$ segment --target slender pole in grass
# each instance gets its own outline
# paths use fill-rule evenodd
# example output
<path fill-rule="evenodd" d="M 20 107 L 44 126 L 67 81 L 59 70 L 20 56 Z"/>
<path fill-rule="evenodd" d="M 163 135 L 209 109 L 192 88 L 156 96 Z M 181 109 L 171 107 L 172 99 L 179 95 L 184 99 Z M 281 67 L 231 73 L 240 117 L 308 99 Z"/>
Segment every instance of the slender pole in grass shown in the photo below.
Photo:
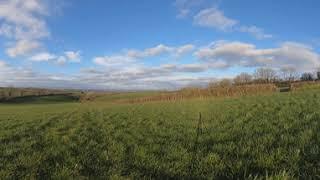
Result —
<path fill-rule="evenodd" d="M 199 135 L 203 133 L 203 126 L 202 115 L 200 111 L 199 113 L 199 117 L 197 131 L 197 136 L 201 136 Z"/>

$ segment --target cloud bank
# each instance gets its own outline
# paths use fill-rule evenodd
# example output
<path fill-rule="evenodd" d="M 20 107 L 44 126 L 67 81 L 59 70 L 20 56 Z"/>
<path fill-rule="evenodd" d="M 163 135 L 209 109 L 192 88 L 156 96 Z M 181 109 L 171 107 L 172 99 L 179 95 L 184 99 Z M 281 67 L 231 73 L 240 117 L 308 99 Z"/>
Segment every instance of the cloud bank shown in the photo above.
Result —
<path fill-rule="evenodd" d="M 311 71 L 320 66 L 320 55 L 313 48 L 301 43 L 293 42 L 284 42 L 274 47 L 268 48 L 260 48 L 253 44 L 239 41 L 215 41 L 206 45 L 198 46 L 192 44 L 188 44 L 179 46 L 170 46 L 162 44 L 141 50 L 131 49 L 117 53 L 103 56 L 97 56 L 91 59 L 96 66 L 80 69 L 79 72 L 72 75 L 60 74 L 42 74 L 26 68 L 21 67 L 17 68 L 12 66 L 0 60 L 0 75 L 1 85 L 15 85 L 19 86 L 31 84 L 35 86 L 54 87 L 58 86 L 68 88 L 93 88 L 115 90 L 167 89 L 177 89 L 185 86 L 192 85 L 204 86 L 209 82 L 218 79 L 209 72 L 213 72 L 230 68 L 237 68 L 241 67 L 248 68 L 268 67 L 276 69 L 287 68 L 292 67 L 301 72 L 306 71 Z M 80 58 L 80 53 L 76 51 L 68 51 L 60 55 L 56 55 L 48 53 L 40 53 L 30 58 L 34 61 L 50 61 L 54 62 L 59 61 L 75 61 Z M 167 59 L 161 65 L 150 65 L 151 59 L 161 57 Z M 175 60 L 179 54 L 179 61 Z"/>

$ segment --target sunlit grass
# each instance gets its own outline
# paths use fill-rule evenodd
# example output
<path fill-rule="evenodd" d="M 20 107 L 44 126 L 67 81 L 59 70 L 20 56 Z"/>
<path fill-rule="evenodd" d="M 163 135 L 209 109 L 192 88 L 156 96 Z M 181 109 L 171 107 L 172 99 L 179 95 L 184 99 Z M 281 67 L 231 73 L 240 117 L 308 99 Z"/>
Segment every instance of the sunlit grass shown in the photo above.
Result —
<path fill-rule="evenodd" d="M 75 177 L 130 178 L 134 179 L 151 178 L 165 179 L 184 178 L 205 179 L 209 178 L 248 179 L 270 178 L 287 179 L 296 178 L 307 179 L 320 177 L 319 151 L 320 139 L 320 90 L 309 90 L 300 92 L 237 98 L 184 100 L 175 102 L 155 102 L 136 104 L 119 104 L 99 102 L 81 103 L 68 102 L 64 103 L 0 105 L 0 179 L 7 178 L 25 178 L 29 179 L 38 178 L 46 179 L 51 178 L 61 179 L 69 177 Z M 199 126 L 199 112 L 201 116 L 201 126 Z"/>

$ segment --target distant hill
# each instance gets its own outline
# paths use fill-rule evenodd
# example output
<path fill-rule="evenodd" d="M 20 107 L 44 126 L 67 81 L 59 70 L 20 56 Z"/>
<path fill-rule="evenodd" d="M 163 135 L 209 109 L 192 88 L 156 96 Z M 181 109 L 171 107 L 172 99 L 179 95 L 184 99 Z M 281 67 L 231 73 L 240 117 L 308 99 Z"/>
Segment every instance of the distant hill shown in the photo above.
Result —
<path fill-rule="evenodd" d="M 5 87 L 1 87 L 0 90 L 0 101 L 5 102 L 11 102 L 18 101 L 16 102 L 28 101 L 33 100 L 38 98 L 35 97 L 42 97 L 42 99 L 45 97 L 50 97 L 52 100 L 52 97 L 60 97 L 58 98 L 64 97 L 68 97 L 78 99 L 83 92 L 76 90 L 64 90 L 50 89 L 30 88 L 21 88 Z"/>

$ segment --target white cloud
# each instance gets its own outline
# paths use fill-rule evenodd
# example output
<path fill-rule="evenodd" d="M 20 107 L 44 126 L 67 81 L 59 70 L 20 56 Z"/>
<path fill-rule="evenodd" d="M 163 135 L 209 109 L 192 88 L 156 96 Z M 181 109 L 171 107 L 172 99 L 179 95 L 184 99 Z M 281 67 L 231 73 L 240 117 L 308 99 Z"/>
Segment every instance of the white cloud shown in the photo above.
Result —
<path fill-rule="evenodd" d="M 38 53 L 30 57 L 29 60 L 36 62 L 46 62 L 50 61 L 58 65 L 63 65 L 69 62 L 72 63 L 79 63 L 81 58 L 80 53 L 80 51 L 74 51 L 76 52 L 71 51 L 67 51 L 62 55 L 58 55 L 46 52 L 44 52 Z"/>
<path fill-rule="evenodd" d="M 179 57 L 188 53 L 192 52 L 195 48 L 195 46 L 191 44 L 188 44 L 176 47 L 160 44 L 154 47 L 148 48 L 147 48 L 143 50 L 128 50 L 121 54 L 112 55 L 108 56 L 99 56 L 94 58 L 93 61 L 96 64 L 109 67 L 114 66 L 128 65 L 128 63 L 131 63 L 139 61 L 143 59 L 162 55 L 167 54 L 167 55 L 171 55 L 177 57 Z"/>
<path fill-rule="evenodd" d="M 218 8 L 218 0 L 176 0 L 174 4 L 177 9 L 178 13 L 177 18 L 184 18 L 188 16 L 192 16 L 194 24 L 199 26 L 213 28 L 221 31 L 232 32 L 240 32 L 247 33 L 259 40 L 272 38 L 273 35 L 264 32 L 264 29 L 256 26 L 252 26 L 242 25 L 238 19 L 232 18 L 226 16 L 222 10 Z"/>
<path fill-rule="evenodd" d="M 212 4 L 216 3 L 217 0 L 175 0 L 174 6 L 177 8 L 178 12 L 177 18 L 184 18 L 188 16 L 193 14 L 194 12 L 195 11 L 202 7 L 207 6 L 207 4 L 213 5 Z"/>
<path fill-rule="evenodd" d="M 194 22 L 195 24 L 200 26 L 216 28 L 223 31 L 231 30 L 238 22 L 236 20 L 226 17 L 222 11 L 216 8 L 210 8 L 208 9 L 204 9 L 199 12 L 194 18 Z"/>
<path fill-rule="evenodd" d="M 67 59 L 63 56 L 59 56 L 57 60 L 56 59 L 56 64 L 61 65 L 65 65 L 63 64 L 67 63 Z"/>
<path fill-rule="evenodd" d="M 46 15 L 48 11 L 45 6 L 44 2 L 40 0 L 3 0 L 0 4 L 0 17 L 8 26 L 15 27 L 11 29 L 15 35 L 15 39 L 23 39 L 27 38 L 32 39 L 36 39 L 44 37 L 48 37 L 49 33 L 46 26 L 46 22 L 43 20 L 42 16 Z"/>
<path fill-rule="evenodd" d="M 149 48 L 142 51 L 134 50 L 129 50 L 126 55 L 129 58 L 135 58 L 137 59 L 149 57 L 156 56 L 160 55 L 164 53 L 168 53 L 172 51 L 174 49 L 172 48 L 162 44 L 160 44 L 155 47 Z"/>
<path fill-rule="evenodd" d="M 255 26 L 241 26 L 239 29 L 240 32 L 245 32 L 250 34 L 256 38 L 260 40 L 264 39 L 268 39 L 273 37 L 273 35 L 265 33 L 264 30 Z"/>
<path fill-rule="evenodd" d="M 14 37 L 13 33 L 13 29 L 12 29 L 13 27 L 7 24 L 2 24 L 0 27 L 0 36 L 9 37 L 7 38 L 12 38 Z"/>
<path fill-rule="evenodd" d="M 179 18 L 183 18 L 187 16 L 190 12 L 190 10 L 188 9 L 180 9 L 179 12 L 180 13 L 176 16 Z"/>
<path fill-rule="evenodd" d="M 4 61 L 2 61 L 4 60 L 0 61 L 0 86 L 9 86 L 13 84 L 20 83 L 20 82 L 29 78 L 32 76 L 33 76 L 33 71 L 32 73 L 29 69 L 21 68 L 15 68 L 11 66 Z"/>
<path fill-rule="evenodd" d="M 13 46 L 9 47 L 6 52 L 9 56 L 14 57 L 24 55 L 28 55 L 32 51 L 39 48 L 41 46 L 40 39 L 46 38 L 50 36 L 50 33 L 45 22 L 44 17 L 48 14 L 48 10 L 45 5 L 44 1 L 38 0 L 2 0 L 0 3 L 0 35 L 3 36 L 11 41 L 16 41 Z"/>
<path fill-rule="evenodd" d="M 210 67 L 206 64 L 202 64 L 198 63 L 199 64 L 186 64 L 180 65 L 180 66 L 179 70 L 182 72 L 192 72 L 194 73 L 207 71 L 209 68 Z"/>
<path fill-rule="evenodd" d="M 111 56 L 97 57 L 94 58 L 93 61 L 95 64 L 104 66 L 109 67 L 120 66 L 134 62 L 135 61 L 131 58 L 126 56 L 116 55 L 115 56 Z"/>
<path fill-rule="evenodd" d="M 80 51 L 66 51 L 65 53 L 65 57 L 71 62 L 79 63 L 81 60 L 81 55 Z"/>
<path fill-rule="evenodd" d="M 56 55 L 55 55 L 45 52 L 41 53 L 39 53 L 31 57 L 30 58 L 31 61 L 35 61 L 40 62 L 45 61 L 49 61 L 57 58 Z"/>
<path fill-rule="evenodd" d="M 173 57 L 189 54 L 194 51 L 196 47 L 192 44 L 188 44 L 180 46 L 168 46 L 160 44 L 160 45 L 142 50 L 130 50 L 113 55 L 96 57 L 93 60 L 94 63 L 100 66 L 103 70 L 91 69 L 82 71 L 83 81 L 90 82 L 104 86 L 112 87 L 116 89 L 175 89 L 187 84 L 196 84 L 196 78 L 193 77 L 196 73 L 208 71 L 211 68 L 209 64 L 205 63 L 175 64 L 164 64 L 157 66 L 152 66 L 144 64 L 144 62 L 149 62 L 149 58 L 161 55 L 166 54 L 166 57 Z"/>
<path fill-rule="evenodd" d="M 191 44 L 186 44 L 188 45 L 184 45 L 180 47 L 176 48 L 176 52 L 175 52 L 178 57 L 189 53 L 193 51 L 195 48 L 195 46 Z"/>
<path fill-rule="evenodd" d="M 205 59 L 207 60 L 219 58 L 226 59 L 233 59 L 236 61 L 240 60 L 238 59 L 233 58 L 233 56 L 238 56 L 238 54 L 242 53 L 246 53 L 250 50 L 251 52 L 255 47 L 254 45 L 240 42 L 231 42 L 221 41 L 217 41 L 208 47 L 202 48 L 198 50 L 195 54 L 199 59 Z"/>
<path fill-rule="evenodd" d="M 259 66 L 268 66 L 276 68 L 287 67 L 296 67 L 300 70 L 310 70 L 320 65 L 320 58 L 319 54 L 315 52 L 312 48 L 302 44 L 291 42 L 287 42 L 283 43 L 278 47 L 274 48 L 258 49 L 255 45 L 247 43 L 239 42 L 216 42 L 212 46 L 199 49 L 195 54 L 196 57 L 210 63 L 223 62 L 229 67 L 234 66 L 256 67 Z"/>
<path fill-rule="evenodd" d="M 176 0 L 175 2 L 175 6 L 176 6 L 178 10 L 178 14 L 177 17 L 179 18 L 183 18 L 187 16 L 188 16 L 191 11 L 192 6 L 194 6 L 197 1 L 198 0 Z"/>
<path fill-rule="evenodd" d="M 170 47 L 166 46 L 162 44 L 161 44 L 157 46 L 152 48 L 146 49 L 142 54 L 145 56 L 143 57 L 148 57 L 155 56 L 159 55 L 163 53 L 167 53 L 171 51 L 173 49 Z"/>
<path fill-rule="evenodd" d="M 2 60 L 0 60 L 0 68 L 2 68 L 6 67 L 6 63 Z"/>
<path fill-rule="evenodd" d="M 38 41 L 28 40 L 19 40 L 12 46 L 7 49 L 6 52 L 10 57 L 15 57 L 23 55 L 28 55 L 33 52 L 37 49 L 41 47 L 41 45 Z"/>

